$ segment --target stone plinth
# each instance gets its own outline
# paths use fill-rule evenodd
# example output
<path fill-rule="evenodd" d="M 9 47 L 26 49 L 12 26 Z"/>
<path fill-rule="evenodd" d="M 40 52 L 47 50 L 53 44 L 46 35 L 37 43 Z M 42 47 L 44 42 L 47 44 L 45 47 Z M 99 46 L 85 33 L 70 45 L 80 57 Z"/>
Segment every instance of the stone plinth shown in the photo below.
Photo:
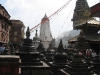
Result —
<path fill-rule="evenodd" d="M 59 73 L 60 69 L 66 68 L 64 67 L 66 66 L 62 64 L 62 65 L 57 64 L 53 64 L 53 62 L 49 62 L 50 68 L 51 68 L 50 75 L 60 75 L 60 71 Z"/>
<path fill-rule="evenodd" d="M 47 64 L 42 61 L 41 63 L 44 64 L 39 66 L 40 65 L 33 65 L 31 64 L 30 66 L 30 63 L 27 63 L 27 65 L 22 65 L 20 66 L 22 70 L 21 73 L 23 75 L 49 75 L 50 68 Z"/>
<path fill-rule="evenodd" d="M 11 55 L 0 55 L 0 75 L 20 75 L 20 67 L 19 69 L 20 64 L 19 60 L 19 56 Z"/>

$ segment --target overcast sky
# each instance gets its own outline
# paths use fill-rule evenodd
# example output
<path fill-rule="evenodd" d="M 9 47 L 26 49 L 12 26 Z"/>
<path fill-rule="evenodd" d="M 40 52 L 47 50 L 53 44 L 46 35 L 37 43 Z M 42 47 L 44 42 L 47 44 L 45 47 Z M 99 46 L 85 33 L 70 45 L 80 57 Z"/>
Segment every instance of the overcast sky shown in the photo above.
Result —
<path fill-rule="evenodd" d="M 7 10 L 11 17 L 11 19 L 21 20 L 24 24 L 26 27 L 26 29 L 29 25 L 30 29 L 32 28 L 41 22 L 41 19 L 44 17 L 45 13 L 46 13 L 48 17 L 56 11 L 66 3 L 69 1 L 67 0 L 0 0 L 0 2 L 5 8 Z M 52 36 L 56 38 L 58 36 L 63 32 L 67 31 L 72 30 L 72 23 L 71 21 L 73 13 L 73 10 L 75 6 L 76 0 L 72 0 L 64 9 L 54 16 L 52 18 L 50 21 L 50 25 Z M 87 0 L 88 3 L 90 7 L 94 5 L 100 1 L 98 0 Z M 31 38 L 35 36 L 35 34 L 34 36 L 35 31 L 31 33 Z M 39 35 L 39 32 L 38 33 Z"/>

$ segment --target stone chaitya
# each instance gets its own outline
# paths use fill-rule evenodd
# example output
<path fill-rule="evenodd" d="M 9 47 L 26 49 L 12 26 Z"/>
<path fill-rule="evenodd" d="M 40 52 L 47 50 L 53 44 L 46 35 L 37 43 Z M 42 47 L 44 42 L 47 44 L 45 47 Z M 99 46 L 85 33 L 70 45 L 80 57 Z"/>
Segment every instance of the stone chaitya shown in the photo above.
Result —
<path fill-rule="evenodd" d="M 43 45 L 41 39 L 40 42 L 37 48 L 37 51 L 41 53 L 45 53 L 45 49 Z"/>
<path fill-rule="evenodd" d="M 87 54 L 86 53 L 87 50 L 90 50 L 90 47 L 88 43 L 88 39 L 87 41 L 85 35 L 84 37 L 84 33 L 81 29 L 81 31 L 77 39 L 77 41 L 74 46 L 74 49 L 77 49 L 78 52 L 83 54 L 85 56 L 83 57 L 85 62 L 90 66 L 91 66 L 91 56 L 90 56 Z"/>
<path fill-rule="evenodd" d="M 90 47 L 88 43 L 88 40 L 86 40 L 86 36 L 85 38 L 83 30 L 81 30 L 79 35 L 77 39 L 77 41 L 74 46 L 74 49 L 79 49 L 77 50 L 83 51 L 84 55 L 85 54 L 87 49 L 90 49 Z"/>
<path fill-rule="evenodd" d="M 44 63 L 45 62 L 40 61 L 39 57 L 40 55 L 40 54 L 35 48 L 32 44 L 32 39 L 30 39 L 30 33 L 29 28 L 28 26 L 26 33 L 26 37 L 23 41 L 23 44 L 19 51 L 20 52 L 15 53 L 20 56 L 21 60 L 21 67 L 20 65 L 21 69 L 21 74 L 24 75 L 32 75 L 35 74 L 33 75 L 43 74 L 47 74 L 48 75 L 46 71 L 48 71 L 49 66 Z"/>
<path fill-rule="evenodd" d="M 19 51 L 20 52 L 15 53 L 19 55 L 20 55 L 21 60 L 23 63 L 21 64 L 25 64 L 25 62 L 30 62 L 30 64 L 35 65 L 42 65 L 42 64 L 39 59 L 39 52 L 37 51 L 36 50 L 34 46 L 32 46 L 32 39 L 30 39 L 30 35 L 29 28 L 28 26 L 26 33 L 26 38 L 23 40 L 23 44 Z M 32 63 L 31 64 L 31 62 L 32 62 Z M 29 65 L 29 64 L 28 63 L 28 65 Z"/>
<path fill-rule="evenodd" d="M 82 60 L 83 56 L 77 53 L 73 54 L 73 59 L 70 63 L 69 61 L 69 64 L 65 66 L 67 67 L 62 70 L 60 71 L 62 71 L 62 75 L 68 75 L 66 74 L 71 75 L 92 75 L 93 73 L 92 74 L 91 70 L 86 63 Z"/>
<path fill-rule="evenodd" d="M 40 52 L 40 60 L 44 61 L 45 59 L 45 55 L 44 57 L 45 53 L 46 52 L 41 40 L 40 41 L 40 42 L 37 48 L 37 51 Z"/>
<path fill-rule="evenodd" d="M 82 36 L 83 35 L 83 32 L 80 32 L 80 36 L 77 38 L 77 43 L 75 43 L 75 46 L 78 46 L 76 47 L 76 52 L 75 53 L 73 53 L 73 58 L 72 61 L 69 61 L 68 65 L 66 65 L 66 68 L 63 69 L 63 70 L 60 71 L 62 72 L 62 75 L 67 75 L 68 74 L 68 75 L 92 75 L 93 73 L 91 72 L 91 68 L 88 66 L 88 64 L 84 61 L 83 57 L 84 58 L 84 54 L 81 52 L 81 50 L 85 50 L 86 47 L 87 47 L 87 45 L 85 45 L 84 41 L 85 41 L 85 37 Z M 84 46 L 83 46 L 84 43 Z M 83 46 L 83 47 L 82 46 Z M 85 47 L 85 48 L 84 47 Z"/>
<path fill-rule="evenodd" d="M 50 62 L 51 71 L 50 74 L 53 75 L 59 75 L 59 69 L 60 69 L 64 68 L 67 63 L 67 54 L 62 50 L 64 50 L 62 42 L 62 39 L 60 39 L 60 42 L 58 47 L 57 52 L 54 56 L 54 58 L 53 62 Z"/>
<path fill-rule="evenodd" d="M 33 37 L 33 44 L 35 47 L 36 49 L 38 47 L 40 40 L 37 33 L 37 28 L 36 30 L 35 37 Z"/>
<path fill-rule="evenodd" d="M 48 62 L 52 62 L 53 60 L 53 59 L 55 52 L 54 45 L 53 47 L 54 43 L 53 45 L 51 40 L 51 43 L 50 43 L 45 55 L 47 64 Z"/>
<path fill-rule="evenodd" d="M 62 42 L 62 39 L 60 39 L 60 41 L 57 51 L 56 55 L 55 53 L 53 64 L 65 65 L 67 62 L 67 54 L 62 50 L 64 50 Z"/>
<path fill-rule="evenodd" d="M 67 56 L 67 60 L 70 61 L 72 61 L 74 49 L 73 50 L 73 45 L 71 44 L 70 43 L 67 47 L 67 51 L 66 52 Z"/>

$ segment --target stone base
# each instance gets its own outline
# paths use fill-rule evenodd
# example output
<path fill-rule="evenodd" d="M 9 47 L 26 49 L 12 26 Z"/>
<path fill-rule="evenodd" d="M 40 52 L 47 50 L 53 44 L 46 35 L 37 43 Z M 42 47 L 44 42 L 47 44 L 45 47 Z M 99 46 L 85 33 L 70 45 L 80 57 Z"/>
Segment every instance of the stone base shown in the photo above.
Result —
<path fill-rule="evenodd" d="M 67 72 L 63 69 L 60 69 L 59 73 L 61 74 L 59 75 L 95 75 L 95 74 L 87 72 L 88 73 L 84 73 L 84 71 L 82 72 L 71 72 L 71 74 Z"/>
<path fill-rule="evenodd" d="M 0 55 L 0 75 L 20 75 L 20 71 L 19 68 L 20 64 L 19 60 L 19 56 L 11 55 Z"/>
<path fill-rule="evenodd" d="M 51 68 L 50 75 L 60 75 L 60 74 L 59 70 L 65 68 L 65 65 L 61 65 L 53 64 L 53 62 L 49 62 L 50 68 Z"/>
<path fill-rule="evenodd" d="M 0 73 L 0 75 L 20 75 L 22 74 L 12 73 Z"/>
<path fill-rule="evenodd" d="M 69 74 L 62 69 L 60 69 L 60 74 L 63 75 L 71 75 Z"/>
<path fill-rule="evenodd" d="M 49 62 L 50 67 L 54 69 L 61 69 L 65 68 L 65 65 L 53 64 L 53 62 Z M 67 64 L 66 63 L 66 65 L 67 65 Z"/>
<path fill-rule="evenodd" d="M 42 62 L 44 64 L 40 66 L 28 65 L 30 66 L 26 65 L 20 66 L 21 68 L 21 75 L 49 75 L 50 68 L 46 63 Z"/>
<path fill-rule="evenodd" d="M 49 75 L 49 70 L 44 70 L 40 69 L 42 70 L 22 70 L 21 75 Z"/>

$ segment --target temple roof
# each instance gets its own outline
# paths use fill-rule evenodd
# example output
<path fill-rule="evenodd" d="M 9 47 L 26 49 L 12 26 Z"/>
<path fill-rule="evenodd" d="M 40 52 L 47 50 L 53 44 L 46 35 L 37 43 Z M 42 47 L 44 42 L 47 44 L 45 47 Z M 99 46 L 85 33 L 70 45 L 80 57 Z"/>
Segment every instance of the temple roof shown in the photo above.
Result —
<path fill-rule="evenodd" d="M 93 18 L 88 19 L 90 20 L 84 21 L 85 20 L 81 21 L 83 20 L 79 21 L 79 23 L 77 23 L 75 28 L 77 29 L 81 29 L 79 28 L 87 24 L 87 26 L 91 26 L 100 27 L 100 21 L 97 20 Z"/>
<path fill-rule="evenodd" d="M 95 24 L 100 25 L 100 22 L 95 19 L 91 20 L 88 20 L 87 23 L 93 25 L 97 25 Z"/>
<path fill-rule="evenodd" d="M 99 43 L 100 39 L 100 34 L 84 34 L 86 38 L 87 41 L 96 42 L 98 41 Z M 76 42 L 78 37 L 80 37 L 78 36 L 80 35 L 76 36 L 72 38 L 69 40 L 68 39 L 69 44 L 71 42 Z"/>

